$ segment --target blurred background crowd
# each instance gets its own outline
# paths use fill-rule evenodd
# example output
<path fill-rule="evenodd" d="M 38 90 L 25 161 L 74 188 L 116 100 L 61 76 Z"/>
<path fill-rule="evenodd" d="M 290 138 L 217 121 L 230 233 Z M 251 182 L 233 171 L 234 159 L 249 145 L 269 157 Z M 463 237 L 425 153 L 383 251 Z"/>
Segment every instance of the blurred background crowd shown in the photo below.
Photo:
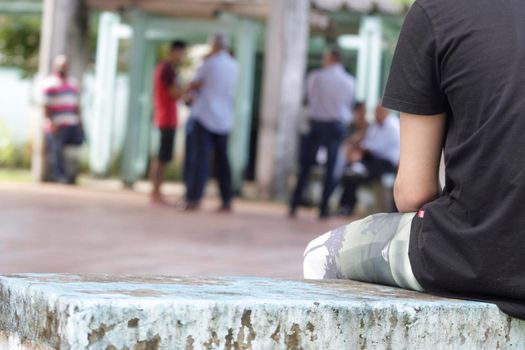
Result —
<path fill-rule="evenodd" d="M 290 215 L 295 216 L 300 205 L 320 205 L 320 216 L 361 212 L 393 210 L 391 194 L 398 159 L 397 116 L 379 107 L 391 60 L 402 21 L 410 1 L 394 0 L 243 0 L 231 1 L 209 0 L 120 0 L 110 1 L 88 0 L 0 0 L 0 160 L 1 178 L 17 178 L 74 183 L 85 178 L 119 179 L 124 187 L 132 187 L 141 181 L 151 179 L 153 183 L 153 196 L 160 200 L 160 185 L 165 177 L 167 182 L 185 182 L 191 122 L 195 114 L 190 85 L 198 94 L 195 83 L 199 68 L 207 61 L 218 36 L 224 39 L 219 50 L 226 50 L 238 66 L 236 76 L 225 77 L 222 86 L 232 80 L 231 112 L 221 110 L 232 123 L 224 131 L 210 130 L 212 135 L 227 135 L 222 151 L 214 141 L 211 151 L 199 155 L 213 162 L 209 172 L 219 179 L 229 177 L 226 192 L 249 198 L 290 201 Z M 167 62 L 172 66 L 178 91 L 173 142 L 168 144 L 171 161 L 161 162 L 161 179 L 157 179 L 159 148 L 165 148 L 162 128 L 155 121 L 155 68 Z M 325 76 L 325 83 L 312 82 L 311 76 L 332 65 L 341 67 L 353 82 L 342 86 L 336 77 Z M 58 125 L 71 125 L 71 115 L 77 116 L 82 130 L 70 130 L 57 137 L 52 125 L 53 115 L 60 115 Z M 315 121 L 339 121 L 344 130 L 321 130 Z M 184 55 L 170 62 L 174 42 L 184 43 Z M 187 190 L 183 207 L 191 209 L 198 201 L 188 197 Z M 331 144 L 313 136 L 314 131 L 337 142 Z M 52 80 L 62 71 L 67 80 L 65 84 Z M 345 103 L 348 111 L 331 113 Z M 226 176 L 220 164 L 229 162 Z M 229 208 L 229 199 L 224 198 L 224 208 Z M 57 102 L 57 95 L 66 99 Z"/>

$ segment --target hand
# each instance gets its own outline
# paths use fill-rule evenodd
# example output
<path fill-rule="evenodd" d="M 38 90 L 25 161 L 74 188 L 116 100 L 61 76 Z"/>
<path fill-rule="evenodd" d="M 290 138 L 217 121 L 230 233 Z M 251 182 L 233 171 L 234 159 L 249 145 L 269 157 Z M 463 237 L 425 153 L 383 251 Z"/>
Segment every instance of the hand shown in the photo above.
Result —
<path fill-rule="evenodd" d="M 189 93 L 182 95 L 182 99 L 186 105 L 191 106 L 191 105 L 194 101 L 194 97 L 193 94 Z"/>
<path fill-rule="evenodd" d="M 56 123 L 51 123 L 51 130 L 52 134 L 57 134 L 59 130 L 59 125 L 55 124 Z"/>
<path fill-rule="evenodd" d="M 364 152 L 362 150 L 358 149 L 354 149 L 352 150 L 351 150 L 348 157 L 350 162 L 353 163 L 358 162 L 362 160 L 364 156 Z"/>

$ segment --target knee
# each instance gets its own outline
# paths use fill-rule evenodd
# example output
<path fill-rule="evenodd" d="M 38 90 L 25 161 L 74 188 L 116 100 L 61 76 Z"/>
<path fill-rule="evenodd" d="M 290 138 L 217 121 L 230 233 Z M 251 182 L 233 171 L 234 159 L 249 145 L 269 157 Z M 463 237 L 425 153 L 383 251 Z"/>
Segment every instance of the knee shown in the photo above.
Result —
<path fill-rule="evenodd" d="M 311 279 L 316 280 L 328 278 L 326 275 L 327 258 L 329 254 L 328 250 L 324 244 L 329 234 L 326 234 L 310 242 L 306 248 L 304 253 L 303 264 L 303 275 L 305 279 Z"/>

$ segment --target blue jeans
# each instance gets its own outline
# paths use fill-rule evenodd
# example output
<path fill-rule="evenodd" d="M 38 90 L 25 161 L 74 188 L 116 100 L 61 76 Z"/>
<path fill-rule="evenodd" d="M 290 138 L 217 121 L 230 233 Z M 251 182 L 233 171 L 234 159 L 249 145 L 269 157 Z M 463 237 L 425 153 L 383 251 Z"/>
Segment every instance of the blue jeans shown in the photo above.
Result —
<path fill-rule="evenodd" d="M 346 211 L 348 215 L 352 214 L 357 203 L 357 191 L 360 186 L 373 181 L 379 181 L 384 174 L 393 173 L 397 172 L 396 166 L 391 163 L 390 161 L 377 157 L 370 153 L 366 153 L 361 161 L 361 162 L 368 171 L 367 175 L 344 176 L 342 182 L 344 186 L 344 190 L 340 200 L 340 207 Z"/>
<path fill-rule="evenodd" d="M 193 138 L 195 127 L 196 121 L 191 117 L 186 121 L 185 132 L 185 149 L 184 154 L 183 175 L 183 179 L 184 183 L 187 187 L 191 186 L 192 178 L 192 170 L 194 169 L 196 160 L 195 153 L 196 146 L 194 144 L 194 138 Z"/>
<path fill-rule="evenodd" d="M 83 133 L 80 125 L 73 125 L 69 126 L 60 126 L 56 132 L 47 134 L 48 152 L 49 163 L 51 167 L 51 174 L 54 181 L 63 182 L 71 182 L 74 178 L 76 174 L 68 174 L 66 168 L 64 150 L 66 146 L 70 145 L 81 146 L 83 139 Z"/>
<path fill-rule="evenodd" d="M 187 142 L 187 150 L 186 155 L 190 157 L 185 163 L 187 167 L 184 175 L 186 184 L 186 200 L 190 203 L 197 203 L 202 199 L 204 191 L 210 172 L 210 155 L 214 154 L 220 191 L 223 203 L 226 207 L 230 205 L 232 198 L 231 171 L 227 150 L 228 140 L 228 134 L 217 134 L 207 130 L 199 121 L 194 121 Z"/>
<path fill-rule="evenodd" d="M 322 217 L 328 214 L 328 202 L 337 184 L 334 174 L 335 167 L 339 149 L 346 133 L 344 125 L 339 122 L 326 122 L 310 121 L 310 131 L 304 138 L 301 146 L 300 159 L 299 163 L 300 169 L 295 190 L 290 203 L 290 208 L 293 211 L 300 205 L 304 188 L 307 184 L 311 169 L 316 162 L 316 156 L 320 147 L 325 147 L 327 151 L 327 161 L 325 165 L 325 170 L 323 184 L 323 192 L 320 207 L 320 213 Z"/>

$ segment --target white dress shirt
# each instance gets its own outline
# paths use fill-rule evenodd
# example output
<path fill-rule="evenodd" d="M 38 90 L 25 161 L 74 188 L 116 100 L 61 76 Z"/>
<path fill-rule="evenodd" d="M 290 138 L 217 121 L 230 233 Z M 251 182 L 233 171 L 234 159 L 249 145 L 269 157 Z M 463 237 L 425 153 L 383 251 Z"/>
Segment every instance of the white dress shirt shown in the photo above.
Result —
<path fill-rule="evenodd" d="M 349 124 L 352 120 L 352 109 L 354 101 L 355 87 L 355 80 L 353 76 L 346 72 L 342 64 L 332 64 L 332 65 L 312 71 L 307 78 L 307 92 L 308 108 L 310 119 L 317 121 L 339 121 L 345 124 Z"/>
<path fill-rule="evenodd" d="M 214 133 L 221 134 L 225 134 L 232 130 L 234 117 L 234 100 L 239 72 L 239 67 L 238 62 L 226 51 L 224 50 L 206 59 L 199 69 L 194 80 L 203 84 L 197 95 L 191 111 L 192 117 L 201 123 L 205 128 Z"/>
<path fill-rule="evenodd" d="M 390 113 L 381 126 L 377 122 L 371 125 L 367 130 L 365 138 L 361 144 L 362 148 L 366 149 L 375 156 L 382 159 L 390 161 L 393 165 L 398 166 L 400 155 L 400 124 L 399 119 L 396 114 Z"/>

